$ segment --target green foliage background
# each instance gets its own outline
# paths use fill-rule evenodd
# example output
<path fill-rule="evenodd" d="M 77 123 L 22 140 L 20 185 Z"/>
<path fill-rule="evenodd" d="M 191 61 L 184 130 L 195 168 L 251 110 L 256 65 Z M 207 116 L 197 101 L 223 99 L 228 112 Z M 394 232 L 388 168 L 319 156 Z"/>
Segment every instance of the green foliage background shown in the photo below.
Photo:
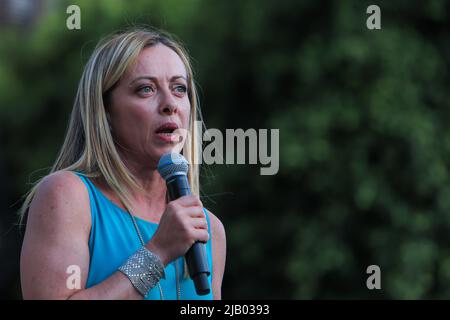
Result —
<path fill-rule="evenodd" d="M 225 132 L 225 128 L 278 128 L 280 132 L 280 170 L 275 176 L 259 176 L 259 165 L 211 165 L 202 177 L 205 205 L 223 221 L 227 233 L 228 255 L 223 287 L 223 298 L 324 299 L 330 298 L 411 299 L 450 298 L 450 118 L 449 79 L 450 49 L 450 6 L 448 1 L 303 1 L 299 0 L 249 1 L 168 0 L 162 1 L 79 1 L 58 2 L 33 28 L 3 28 L 0 32 L 0 247 L 0 297 L 20 299 L 19 257 L 22 234 L 14 224 L 21 197 L 35 180 L 48 172 L 62 143 L 82 68 L 97 41 L 108 33 L 134 25 L 147 24 L 164 29 L 176 35 L 185 44 L 193 59 L 206 126 Z M 366 286 L 366 267 L 373 264 L 381 266 L 382 290 L 369 291 Z M 382 30 L 373 31 L 366 29 L 366 9 L 372 3 L 381 7 Z M 81 30 L 73 31 L 66 28 L 66 8 L 71 3 L 81 7 Z"/>

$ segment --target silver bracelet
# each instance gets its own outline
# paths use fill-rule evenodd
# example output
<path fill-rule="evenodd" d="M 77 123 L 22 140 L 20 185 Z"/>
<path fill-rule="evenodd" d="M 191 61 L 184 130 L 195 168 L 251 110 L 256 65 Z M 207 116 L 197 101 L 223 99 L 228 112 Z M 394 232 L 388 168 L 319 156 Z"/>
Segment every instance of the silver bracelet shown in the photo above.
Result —
<path fill-rule="evenodd" d="M 118 270 L 128 277 L 132 284 L 144 298 L 152 288 L 159 282 L 161 278 L 165 279 L 164 266 L 159 257 L 143 246 L 131 256 L 127 260 Z"/>

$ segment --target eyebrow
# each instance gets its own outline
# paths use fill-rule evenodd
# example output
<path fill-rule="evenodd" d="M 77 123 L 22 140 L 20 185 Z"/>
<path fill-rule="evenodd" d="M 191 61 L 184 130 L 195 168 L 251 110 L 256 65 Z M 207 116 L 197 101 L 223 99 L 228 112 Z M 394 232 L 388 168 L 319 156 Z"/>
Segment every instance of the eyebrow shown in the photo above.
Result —
<path fill-rule="evenodd" d="M 142 79 L 148 79 L 153 81 L 158 82 L 158 81 L 157 77 L 151 76 L 141 76 L 132 80 L 129 85 L 130 86 L 135 82 Z M 176 75 L 170 78 L 170 82 L 171 82 L 180 78 L 184 79 L 187 83 L 187 80 L 185 76 L 180 75 Z"/>

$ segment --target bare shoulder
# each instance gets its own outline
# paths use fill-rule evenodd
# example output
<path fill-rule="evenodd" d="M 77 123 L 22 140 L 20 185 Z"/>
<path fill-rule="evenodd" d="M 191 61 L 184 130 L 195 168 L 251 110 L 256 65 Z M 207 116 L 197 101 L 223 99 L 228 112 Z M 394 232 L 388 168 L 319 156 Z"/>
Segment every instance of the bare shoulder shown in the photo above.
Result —
<path fill-rule="evenodd" d="M 85 212 L 89 212 L 89 196 L 86 188 L 80 178 L 76 176 L 73 172 L 65 171 L 57 171 L 43 178 L 38 187 L 30 207 L 28 220 L 32 220 L 37 219 L 54 223 L 63 222 L 79 223 L 85 225 L 90 223 L 90 215 L 80 213 Z"/>
<path fill-rule="evenodd" d="M 226 240 L 225 229 L 221 220 L 208 210 L 206 209 L 207 213 L 210 218 L 211 233 L 212 253 L 213 264 L 212 271 L 212 286 L 213 296 L 215 300 L 220 300 L 222 296 L 221 292 L 222 282 L 224 274 L 226 261 Z"/>
<path fill-rule="evenodd" d="M 39 188 L 43 190 L 52 191 L 68 189 L 75 192 L 83 190 L 83 184 L 80 178 L 75 175 L 75 173 L 68 171 L 57 171 L 44 177 Z"/>
<path fill-rule="evenodd" d="M 25 299 L 41 299 L 66 298 L 74 293 L 66 287 L 67 273 L 67 266 L 74 265 L 81 267 L 83 284 L 89 267 L 89 253 L 88 242 L 91 225 L 89 195 L 83 181 L 73 173 L 68 171 L 60 171 L 50 174 L 41 180 L 37 188 L 29 209 L 21 255 L 20 262 L 22 292 Z"/>
<path fill-rule="evenodd" d="M 221 241 L 226 241 L 225 229 L 223 224 L 219 218 L 207 209 L 205 208 L 210 218 L 210 220 L 213 237 L 215 237 Z"/>

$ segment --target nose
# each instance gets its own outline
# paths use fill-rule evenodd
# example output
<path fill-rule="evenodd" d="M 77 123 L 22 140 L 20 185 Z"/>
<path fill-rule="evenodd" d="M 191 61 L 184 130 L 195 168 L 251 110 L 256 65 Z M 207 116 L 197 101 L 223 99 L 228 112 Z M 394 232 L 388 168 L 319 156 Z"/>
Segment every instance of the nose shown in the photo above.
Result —
<path fill-rule="evenodd" d="M 170 91 L 164 90 L 164 92 L 162 92 L 162 97 L 159 109 L 160 114 L 166 114 L 170 115 L 177 112 L 178 108 L 177 109 L 177 104 L 175 100 Z"/>

